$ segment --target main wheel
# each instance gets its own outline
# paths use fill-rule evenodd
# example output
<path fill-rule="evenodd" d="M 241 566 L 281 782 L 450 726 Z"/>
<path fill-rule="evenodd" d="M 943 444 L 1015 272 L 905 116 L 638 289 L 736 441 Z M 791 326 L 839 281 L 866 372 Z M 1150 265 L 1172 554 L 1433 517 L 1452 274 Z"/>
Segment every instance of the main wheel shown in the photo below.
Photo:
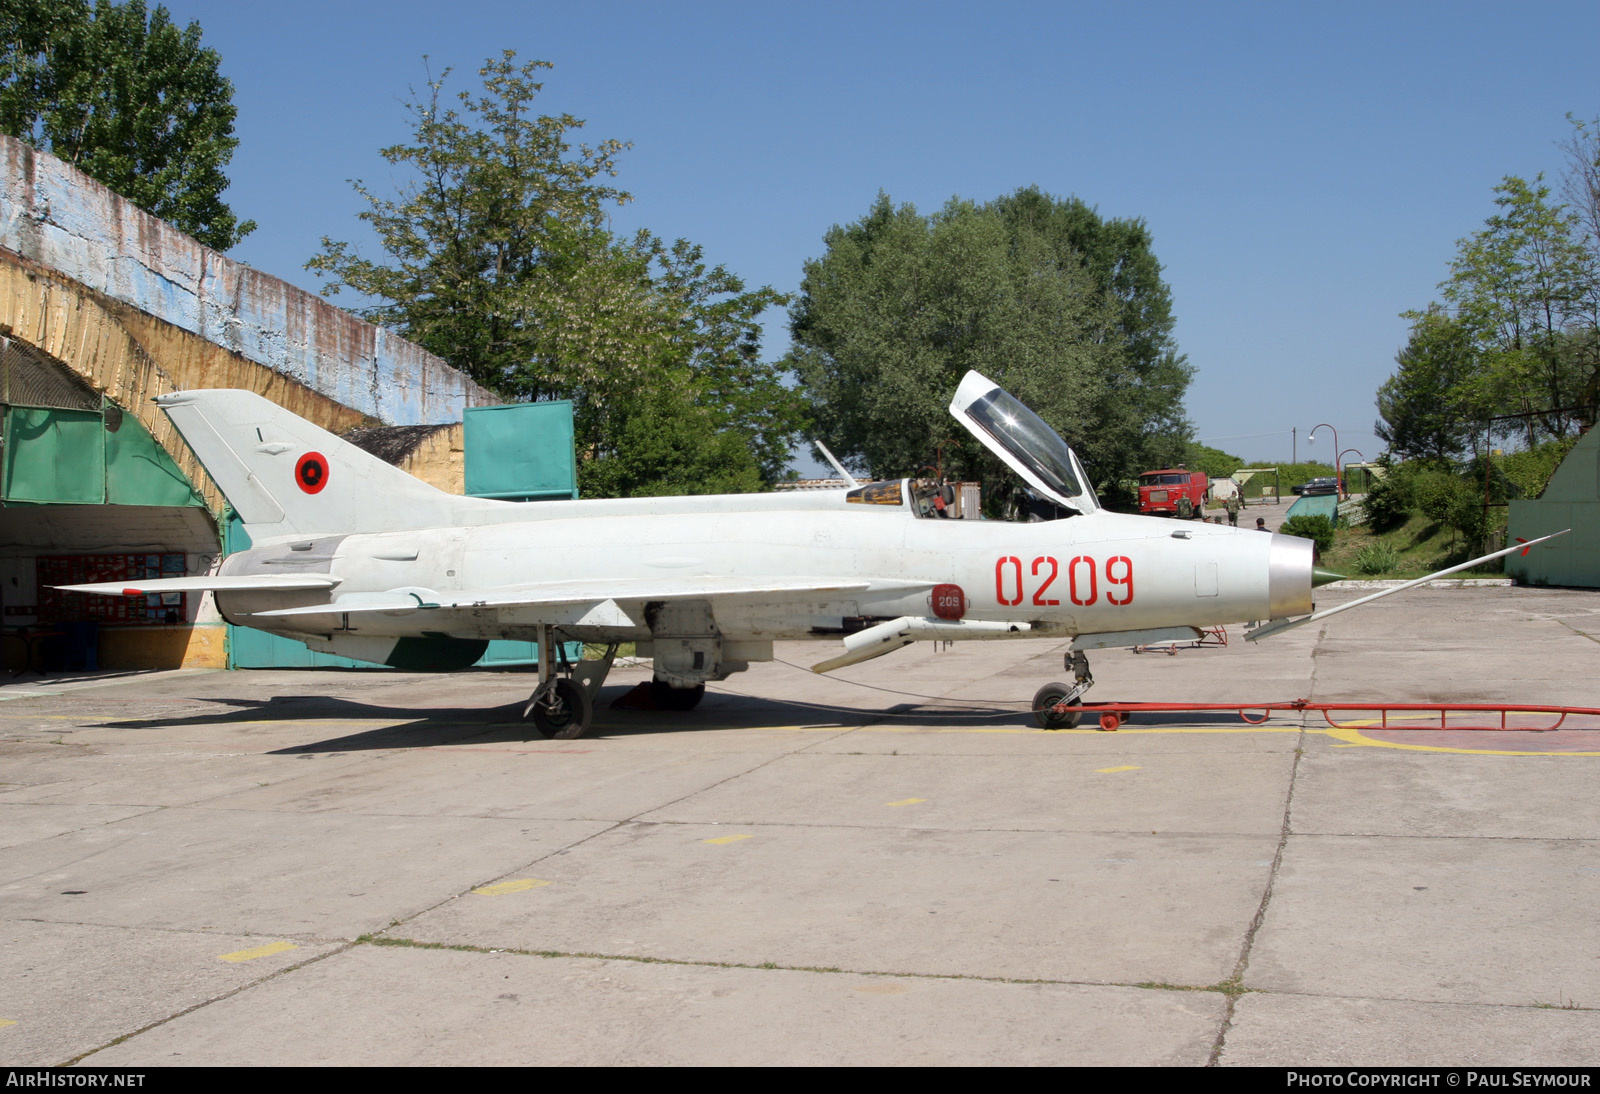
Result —
<path fill-rule="evenodd" d="M 1052 683 L 1044 686 L 1035 694 L 1032 705 L 1035 719 L 1038 725 L 1046 729 L 1068 729 L 1077 727 L 1082 717 L 1081 711 L 1075 710 L 1068 713 L 1057 713 L 1054 708 L 1070 694 L 1072 689 L 1061 683 Z M 1069 704 L 1073 707 L 1081 707 L 1081 698 L 1073 698 Z"/>
<path fill-rule="evenodd" d="M 688 688 L 674 686 L 659 678 L 653 678 L 651 684 L 651 697 L 658 709 L 669 711 L 688 711 L 694 709 L 701 701 L 705 692 L 705 684 L 701 683 Z"/>
<path fill-rule="evenodd" d="M 535 724 L 547 738 L 569 740 L 581 737 L 588 729 L 592 719 L 592 704 L 586 692 L 571 680 L 561 679 L 556 682 L 553 696 L 533 709 L 532 716 Z"/>

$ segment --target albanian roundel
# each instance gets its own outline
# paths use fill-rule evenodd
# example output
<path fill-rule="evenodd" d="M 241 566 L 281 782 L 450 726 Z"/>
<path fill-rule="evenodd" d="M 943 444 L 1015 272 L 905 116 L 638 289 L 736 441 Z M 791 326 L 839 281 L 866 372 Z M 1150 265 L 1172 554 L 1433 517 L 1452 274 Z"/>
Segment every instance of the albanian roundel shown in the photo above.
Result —
<path fill-rule="evenodd" d="M 326 484 L 329 472 L 327 461 L 322 454 L 312 451 L 304 454 L 297 463 L 295 474 L 297 483 L 302 491 L 309 494 L 315 494 L 321 491 Z"/>

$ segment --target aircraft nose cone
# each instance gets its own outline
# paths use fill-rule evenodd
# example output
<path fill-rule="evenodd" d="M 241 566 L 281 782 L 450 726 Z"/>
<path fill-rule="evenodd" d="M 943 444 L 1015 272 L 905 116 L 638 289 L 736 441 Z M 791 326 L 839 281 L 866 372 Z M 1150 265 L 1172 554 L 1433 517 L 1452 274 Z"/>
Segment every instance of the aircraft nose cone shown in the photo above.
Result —
<path fill-rule="evenodd" d="M 1319 587 L 1323 585 L 1338 581 L 1346 580 L 1347 576 L 1317 566 L 1313 570 L 1312 583 L 1313 587 Z"/>
<path fill-rule="evenodd" d="M 1274 533 L 1269 540 L 1268 581 L 1269 618 L 1278 619 L 1307 613 L 1312 610 L 1313 543 L 1307 539 Z"/>

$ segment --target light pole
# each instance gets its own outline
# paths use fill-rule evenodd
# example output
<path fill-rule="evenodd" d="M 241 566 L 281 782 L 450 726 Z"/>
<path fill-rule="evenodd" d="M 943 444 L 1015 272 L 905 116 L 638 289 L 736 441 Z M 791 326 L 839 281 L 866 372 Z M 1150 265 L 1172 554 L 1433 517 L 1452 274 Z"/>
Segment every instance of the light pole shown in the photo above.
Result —
<path fill-rule="evenodd" d="M 1365 457 L 1363 453 L 1356 449 L 1351 449 L 1341 450 L 1336 461 L 1336 475 L 1341 472 L 1343 467 L 1342 458 L 1345 453 L 1353 453 L 1361 457 L 1364 464 L 1365 462 Z"/>
<path fill-rule="evenodd" d="M 1333 434 L 1333 441 L 1337 454 L 1339 445 L 1336 428 L 1327 423 L 1320 423 L 1313 427 L 1308 437 L 1308 444 L 1315 442 L 1317 429 L 1328 428 Z M 1342 479 L 1339 473 L 1336 455 L 1335 468 L 1336 496 L 1343 500 L 1343 494 Z"/>

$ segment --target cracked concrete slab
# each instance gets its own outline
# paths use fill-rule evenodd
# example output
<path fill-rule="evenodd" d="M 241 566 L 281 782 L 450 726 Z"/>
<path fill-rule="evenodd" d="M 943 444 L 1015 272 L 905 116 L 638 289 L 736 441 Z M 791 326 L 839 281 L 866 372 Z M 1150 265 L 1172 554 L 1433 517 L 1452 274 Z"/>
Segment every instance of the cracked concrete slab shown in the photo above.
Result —
<path fill-rule="evenodd" d="M 1034 689 L 1061 676 L 1062 643 L 921 644 L 826 679 L 805 671 L 819 647 L 781 643 L 776 662 L 713 686 L 700 711 L 676 714 L 610 707 L 649 671 L 624 666 L 602 692 L 596 731 L 580 741 L 542 741 L 517 717 L 531 683 L 525 674 L 412 675 L 380 672 L 187 673 L 0 686 L 0 979 L 26 983 L 0 1003 L 0 1056 L 19 1063 L 583 1063 L 1564 1064 L 1580 1059 L 1600 1013 L 1600 934 L 1593 926 L 1600 844 L 1593 794 L 1600 730 L 1579 725 L 1548 734 L 1335 730 L 1291 714 L 1251 727 L 1230 714 L 1146 716 L 1115 732 L 1038 730 L 1025 714 Z M 1579 631 L 1600 617 L 1600 592 L 1504 588 L 1425 589 L 1261 643 L 1148 655 L 1096 653 L 1094 700 L 1512 700 L 1589 705 L 1600 647 Z M 1322 588 L 1323 607 L 1357 594 Z M 284 945 L 237 963 L 222 955 Z"/>

